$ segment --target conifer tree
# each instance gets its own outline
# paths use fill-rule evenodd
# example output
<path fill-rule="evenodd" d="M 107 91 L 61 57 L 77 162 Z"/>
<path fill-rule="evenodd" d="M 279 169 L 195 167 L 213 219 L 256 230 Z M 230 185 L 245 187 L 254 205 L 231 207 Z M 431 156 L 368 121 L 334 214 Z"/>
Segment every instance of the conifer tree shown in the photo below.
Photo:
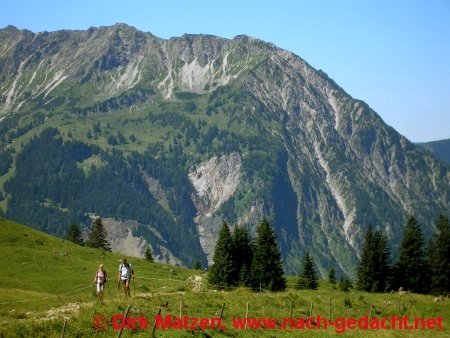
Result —
<path fill-rule="evenodd" d="M 426 293 L 429 288 L 429 271 L 423 246 L 424 242 L 421 229 L 415 218 L 410 217 L 404 230 L 402 241 L 401 241 L 398 260 L 394 266 L 394 288 L 403 287 L 404 289 L 419 293 Z"/>
<path fill-rule="evenodd" d="M 443 294 L 450 290 L 450 223 L 446 215 L 440 214 L 436 223 L 437 232 L 430 241 L 428 245 L 428 257 L 430 269 L 431 281 L 431 292 L 438 294 Z"/>
<path fill-rule="evenodd" d="M 251 266 L 253 258 L 253 249 L 251 240 L 247 229 L 243 226 L 236 226 L 233 233 L 233 250 L 232 255 L 236 270 L 233 279 L 233 285 L 237 285 L 239 284 L 246 285 L 250 285 L 250 274 Z"/>
<path fill-rule="evenodd" d="M 103 249 L 103 250 L 108 251 L 112 251 L 111 248 L 110 244 L 107 240 L 107 233 L 102 223 L 102 219 L 100 217 L 95 219 L 92 225 L 90 235 L 89 233 L 88 239 L 86 243 L 86 246 Z"/>
<path fill-rule="evenodd" d="M 213 265 L 211 266 L 208 278 L 209 283 L 216 286 L 223 287 L 231 286 L 233 282 L 233 278 L 236 274 L 236 270 L 232 255 L 233 247 L 233 242 L 230 230 L 227 223 L 224 222 L 220 231 L 213 258 Z"/>
<path fill-rule="evenodd" d="M 370 225 L 365 235 L 364 241 L 362 246 L 361 259 L 357 271 L 356 289 L 360 290 L 369 291 L 371 290 L 373 282 L 373 261 L 372 257 L 373 241 L 373 233 L 372 228 Z"/>
<path fill-rule="evenodd" d="M 307 289 L 316 290 L 319 284 L 318 279 L 314 265 L 314 262 L 312 258 L 309 254 L 309 252 L 307 252 L 304 258 L 302 263 L 302 267 L 298 282 L 297 284 L 297 288 L 302 289 Z"/>
<path fill-rule="evenodd" d="M 76 244 L 80 245 L 84 245 L 81 232 L 77 224 L 73 223 L 70 227 L 67 234 L 66 239 Z"/>
<path fill-rule="evenodd" d="M 328 279 L 331 285 L 332 284 L 336 284 L 336 273 L 334 268 L 332 267 L 331 267 L 328 272 Z"/>
<path fill-rule="evenodd" d="M 144 254 L 144 256 L 147 261 L 151 262 L 155 261 L 154 260 L 151 249 L 149 246 L 145 249 Z"/>
<path fill-rule="evenodd" d="M 372 262 L 373 271 L 373 280 L 372 285 L 370 291 L 379 292 L 383 292 L 387 290 L 391 272 L 390 259 L 390 252 L 387 237 L 382 231 L 378 229 L 374 232 L 373 241 L 372 257 L 373 263 Z"/>
<path fill-rule="evenodd" d="M 376 292 L 382 292 L 386 290 L 390 276 L 390 253 L 387 239 L 381 230 L 377 229 L 374 233 L 369 225 L 363 245 L 360 264 L 357 271 L 357 280 L 356 287 L 360 290 Z"/>
<path fill-rule="evenodd" d="M 265 217 L 261 222 L 257 230 L 254 253 L 251 270 L 251 285 L 257 289 L 261 288 L 273 291 L 278 291 L 286 289 L 286 280 L 284 277 L 283 267 L 281 259 L 281 254 L 276 240 L 276 236 L 270 224 Z"/>

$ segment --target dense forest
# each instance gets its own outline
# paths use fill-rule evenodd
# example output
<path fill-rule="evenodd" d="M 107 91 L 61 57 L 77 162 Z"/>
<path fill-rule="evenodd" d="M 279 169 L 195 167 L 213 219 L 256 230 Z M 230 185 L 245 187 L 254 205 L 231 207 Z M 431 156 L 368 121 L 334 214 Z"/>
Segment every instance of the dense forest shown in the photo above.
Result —
<path fill-rule="evenodd" d="M 76 141 L 63 141 L 57 129 L 49 128 L 31 140 L 17 157 L 15 175 L 5 183 L 4 190 L 9 196 L 6 217 L 32 225 L 46 232 L 63 236 L 72 223 L 90 224 L 87 214 L 94 212 L 100 217 L 114 217 L 120 219 L 135 219 L 141 224 L 151 225 L 168 241 L 174 253 L 186 258 L 181 252 L 193 252 L 192 261 L 187 260 L 187 264 L 199 259 L 204 261 L 204 256 L 201 250 L 193 221 L 194 208 L 189 198 L 192 188 L 183 169 L 183 158 L 175 155 L 156 160 L 149 152 L 142 155 L 132 154 L 127 160 L 119 150 L 104 151 L 99 148 Z M 173 189 L 168 198 L 171 214 L 158 204 L 144 181 L 143 172 L 160 180 L 168 187 L 183 187 L 178 195 Z M 156 240 L 147 227 L 143 226 L 135 231 L 153 244 Z M 98 160 L 95 164 L 85 164 L 94 157 Z"/>

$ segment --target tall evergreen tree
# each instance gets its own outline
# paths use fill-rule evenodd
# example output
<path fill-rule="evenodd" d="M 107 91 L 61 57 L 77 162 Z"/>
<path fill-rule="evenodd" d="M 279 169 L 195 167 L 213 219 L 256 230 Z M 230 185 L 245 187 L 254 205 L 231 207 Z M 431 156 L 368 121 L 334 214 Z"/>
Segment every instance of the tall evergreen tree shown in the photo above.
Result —
<path fill-rule="evenodd" d="M 364 241 L 362 246 L 361 259 L 357 271 L 356 289 L 361 290 L 370 291 L 372 287 L 373 281 L 373 261 L 372 257 L 373 243 L 373 231 L 371 226 L 369 226 L 364 238 Z"/>
<path fill-rule="evenodd" d="M 73 223 L 70 227 L 66 236 L 66 239 L 76 244 L 80 245 L 84 245 L 81 232 L 77 224 Z"/>
<path fill-rule="evenodd" d="M 424 249 L 424 240 L 420 226 L 415 218 L 410 217 L 404 230 L 402 241 L 401 241 L 398 260 L 394 266 L 394 288 L 402 287 L 408 290 L 419 293 L 426 293 L 429 289 L 429 271 Z"/>
<path fill-rule="evenodd" d="M 252 244 L 248 230 L 243 226 L 236 226 L 233 233 L 233 250 L 232 255 L 234 264 L 236 269 L 233 278 L 233 285 L 237 285 L 239 284 L 246 285 L 250 285 L 250 274 L 251 266 L 253 258 L 253 249 Z"/>
<path fill-rule="evenodd" d="M 383 292 L 387 290 L 390 278 L 391 271 L 390 252 L 388 241 L 386 235 L 379 229 L 375 231 L 373 238 L 372 263 L 373 271 L 373 282 L 370 291 L 379 292 Z"/>
<path fill-rule="evenodd" d="M 382 231 L 378 229 L 374 232 L 370 226 L 364 240 L 361 257 L 361 261 L 357 271 L 357 280 L 356 287 L 360 290 L 376 292 L 384 292 L 387 288 L 391 270 L 390 265 L 390 254 L 388 242 L 386 237 Z"/>
<path fill-rule="evenodd" d="M 286 280 L 284 277 L 283 267 L 281 259 L 281 254 L 276 240 L 276 236 L 270 224 L 265 217 L 261 222 L 257 230 L 257 234 L 254 253 L 251 270 L 251 283 L 254 288 L 263 288 L 272 291 L 278 291 L 286 289 Z"/>
<path fill-rule="evenodd" d="M 228 224 L 224 222 L 220 231 L 218 241 L 217 241 L 213 258 L 213 264 L 210 269 L 208 276 L 208 280 L 210 284 L 221 287 L 225 287 L 233 285 L 233 279 L 236 273 L 236 268 L 233 259 L 232 255 L 233 249 L 233 242 L 230 230 Z"/>
<path fill-rule="evenodd" d="M 314 262 L 312 258 L 309 254 L 309 252 L 307 252 L 304 258 L 302 263 L 302 267 L 301 271 L 297 285 L 297 288 L 302 289 L 307 289 L 316 290 L 319 284 L 318 279 L 314 265 Z"/>
<path fill-rule="evenodd" d="M 436 223 L 437 232 L 430 241 L 428 245 L 428 255 L 431 279 L 431 292 L 438 294 L 442 294 L 450 290 L 450 223 L 446 215 L 440 214 Z"/>
<path fill-rule="evenodd" d="M 94 221 L 92 225 L 90 235 L 89 233 L 88 239 L 86 243 L 86 246 L 103 249 L 103 250 L 108 251 L 112 251 L 111 248 L 110 244 L 107 240 L 107 233 L 103 226 L 102 219 L 99 217 L 94 220 Z"/>
<path fill-rule="evenodd" d="M 336 273 L 334 268 L 332 267 L 331 267 L 328 272 L 328 279 L 331 285 L 332 284 L 336 284 Z"/>

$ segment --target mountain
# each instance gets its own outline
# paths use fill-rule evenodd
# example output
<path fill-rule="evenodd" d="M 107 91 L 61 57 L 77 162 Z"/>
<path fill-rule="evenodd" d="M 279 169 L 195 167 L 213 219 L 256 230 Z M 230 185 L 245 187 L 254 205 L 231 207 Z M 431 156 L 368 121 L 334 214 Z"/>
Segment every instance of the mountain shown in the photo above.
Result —
<path fill-rule="evenodd" d="M 192 265 L 197 260 L 210 263 L 220 225 L 225 220 L 231 224 L 246 224 L 253 232 L 263 216 L 268 216 L 275 228 L 286 269 L 289 273 L 298 273 L 300 259 L 308 249 L 323 276 L 330 267 L 354 277 L 363 236 L 369 224 L 386 230 L 392 249 L 397 247 L 408 215 L 415 214 L 428 236 L 432 233 L 437 214 L 449 208 L 449 167 L 389 127 L 366 103 L 354 99 L 325 74 L 292 53 L 252 37 L 238 36 L 230 40 L 208 35 L 186 35 L 165 40 L 123 24 L 108 27 L 91 28 L 86 31 L 65 31 L 34 33 L 9 26 L 0 31 L 0 187 L 0 206 L 5 216 L 62 237 L 72 221 L 88 227 L 94 215 L 103 217 L 114 250 L 138 256 L 150 245 L 156 259 L 174 264 Z"/>
<path fill-rule="evenodd" d="M 432 141 L 430 142 L 418 143 L 418 145 L 426 148 L 432 152 L 435 156 L 446 163 L 450 165 L 450 139 L 443 139 L 445 140 Z"/>

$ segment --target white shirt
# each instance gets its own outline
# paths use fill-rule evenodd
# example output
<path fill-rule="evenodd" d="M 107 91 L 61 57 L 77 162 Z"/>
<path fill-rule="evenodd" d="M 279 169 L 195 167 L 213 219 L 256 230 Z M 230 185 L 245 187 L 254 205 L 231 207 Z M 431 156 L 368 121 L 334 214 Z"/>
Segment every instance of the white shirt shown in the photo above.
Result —
<path fill-rule="evenodd" d="M 119 267 L 119 271 L 121 276 L 121 279 L 124 280 L 129 279 L 131 276 L 131 265 L 130 263 L 126 263 L 128 264 L 128 267 L 126 266 L 122 263 Z"/>

